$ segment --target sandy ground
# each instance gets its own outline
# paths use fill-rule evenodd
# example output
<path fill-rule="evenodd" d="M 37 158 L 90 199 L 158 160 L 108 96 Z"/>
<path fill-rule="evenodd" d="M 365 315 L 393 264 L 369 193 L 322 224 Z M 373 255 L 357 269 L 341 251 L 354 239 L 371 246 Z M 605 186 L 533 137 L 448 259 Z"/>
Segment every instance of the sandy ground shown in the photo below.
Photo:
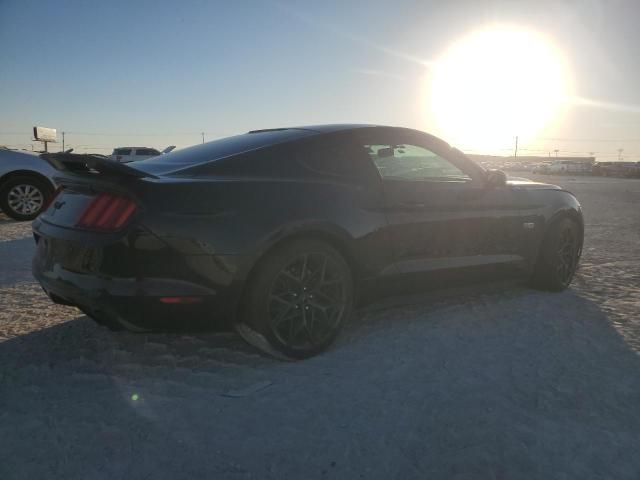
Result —
<path fill-rule="evenodd" d="M 361 310 L 332 351 L 302 363 L 283 363 L 261 356 L 233 335 L 138 335 L 107 332 L 72 308 L 53 306 L 31 279 L 29 262 L 34 249 L 29 225 L 0 220 L 0 479 L 185 479 L 189 478 L 242 479 L 440 479 L 543 479 L 640 478 L 640 290 L 640 180 L 550 177 L 577 194 L 584 207 L 587 226 L 583 263 L 574 286 L 562 294 L 539 293 L 520 286 L 497 284 L 392 299 Z"/>

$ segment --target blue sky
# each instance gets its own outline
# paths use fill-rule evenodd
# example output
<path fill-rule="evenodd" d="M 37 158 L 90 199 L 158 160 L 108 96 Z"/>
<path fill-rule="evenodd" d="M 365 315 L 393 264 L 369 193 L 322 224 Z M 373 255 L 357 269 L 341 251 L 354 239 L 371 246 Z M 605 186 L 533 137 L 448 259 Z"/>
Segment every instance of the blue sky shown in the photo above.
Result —
<path fill-rule="evenodd" d="M 170 143 L 183 146 L 201 141 L 202 130 L 211 139 L 256 128 L 334 122 L 384 123 L 430 130 L 422 93 L 429 68 L 419 62 L 436 58 L 450 43 L 476 27 L 497 22 L 521 25 L 551 35 L 571 61 L 578 95 L 596 102 L 590 106 L 574 106 L 563 123 L 530 147 L 543 149 L 555 147 L 568 152 L 594 151 L 611 156 L 616 148 L 624 148 L 628 155 L 640 154 L 640 109 L 640 49 L 639 6 L 634 1 L 440 1 L 329 1 L 321 2 L 259 1 L 62 1 L 0 0 L 0 144 L 28 145 L 30 126 L 37 124 L 68 132 L 66 144 L 105 153 L 116 146 L 138 144 L 163 147 Z"/>

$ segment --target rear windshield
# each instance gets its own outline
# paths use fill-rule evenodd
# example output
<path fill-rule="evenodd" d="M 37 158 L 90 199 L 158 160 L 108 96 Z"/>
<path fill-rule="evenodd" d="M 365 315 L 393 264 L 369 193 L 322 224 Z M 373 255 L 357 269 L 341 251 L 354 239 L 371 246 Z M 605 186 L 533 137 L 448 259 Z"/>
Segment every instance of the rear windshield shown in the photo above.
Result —
<path fill-rule="evenodd" d="M 171 152 L 167 154 L 149 159 L 136 162 L 135 168 L 149 173 L 160 174 L 224 158 L 229 156 L 288 141 L 315 134 L 313 131 L 298 129 L 284 129 L 282 130 L 273 130 L 250 133 L 229 137 Z"/>

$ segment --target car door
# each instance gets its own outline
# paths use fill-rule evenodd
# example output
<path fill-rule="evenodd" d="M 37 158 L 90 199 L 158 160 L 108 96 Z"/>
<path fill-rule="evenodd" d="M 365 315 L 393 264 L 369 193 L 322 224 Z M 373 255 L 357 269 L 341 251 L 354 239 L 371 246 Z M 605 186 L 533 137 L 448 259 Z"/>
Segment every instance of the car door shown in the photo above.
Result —
<path fill-rule="evenodd" d="M 522 203 L 526 200 L 518 191 L 507 186 L 489 186 L 483 170 L 457 151 L 438 139 L 412 131 L 379 129 L 367 131 L 360 139 L 381 176 L 385 198 L 385 210 L 394 248 L 396 273 L 405 273 L 480 266 L 502 263 L 524 263 Z"/>

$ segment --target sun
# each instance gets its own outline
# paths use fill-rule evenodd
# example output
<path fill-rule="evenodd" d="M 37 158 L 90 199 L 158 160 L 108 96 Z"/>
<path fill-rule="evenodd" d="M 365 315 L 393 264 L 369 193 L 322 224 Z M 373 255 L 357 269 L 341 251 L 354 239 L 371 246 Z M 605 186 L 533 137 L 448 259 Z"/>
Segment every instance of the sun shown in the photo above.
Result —
<path fill-rule="evenodd" d="M 522 140 L 531 139 L 552 122 L 557 120 L 570 93 L 570 78 L 568 66 L 562 54 L 548 38 L 534 31 L 511 27 L 493 27 L 474 32 L 454 43 L 436 62 L 429 76 L 429 123 L 435 123 L 435 130 L 449 141 L 468 149 L 491 151 L 510 145 L 516 135 Z"/>

